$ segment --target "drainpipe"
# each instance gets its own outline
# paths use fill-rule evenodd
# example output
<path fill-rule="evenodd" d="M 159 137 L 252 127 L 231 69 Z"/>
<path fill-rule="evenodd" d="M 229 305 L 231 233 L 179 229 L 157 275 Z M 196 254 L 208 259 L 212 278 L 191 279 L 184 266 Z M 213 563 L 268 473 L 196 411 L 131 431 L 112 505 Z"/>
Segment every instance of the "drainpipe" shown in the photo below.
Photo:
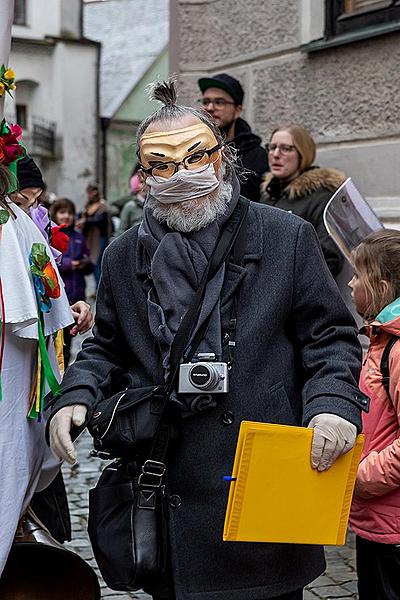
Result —
<path fill-rule="evenodd" d="M 101 142 L 102 162 L 102 182 L 103 196 L 107 199 L 107 136 L 108 130 L 111 120 L 111 118 L 101 117 L 100 122 L 101 126 L 102 138 Z"/>

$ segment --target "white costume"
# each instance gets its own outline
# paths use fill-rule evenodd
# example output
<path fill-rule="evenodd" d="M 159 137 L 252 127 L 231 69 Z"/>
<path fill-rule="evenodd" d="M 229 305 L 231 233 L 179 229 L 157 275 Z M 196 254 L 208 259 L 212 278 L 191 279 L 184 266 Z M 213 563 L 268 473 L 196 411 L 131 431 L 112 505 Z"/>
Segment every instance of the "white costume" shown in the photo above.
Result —
<path fill-rule="evenodd" d="M 0 270 L 5 308 L 4 347 L 3 363 L 1 372 L 3 397 L 0 401 L 0 576 L 11 547 L 18 522 L 27 507 L 34 492 L 45 488 L 59 471 L 60 463 L 54 457 L 47 446 L 44 435 L 45 420 L 31 420 L 27 418 L 29 399 L 37 365 L 38 327 L 38 309 L 29 262 L 29 257 L 33 242 L 44 243 L 53 266 L 58 274 L 50 248 L 39 230 L 28 216 L 16 205 L 10 204 L 17 218 L 10 217 L 2 227 L 2 238 L 0 242 Z M 51 300 L 52 306 L 50 312 L 44 315 L 45 332 L 46 336 L 73 323 L 72 315 L 60 276 L 61 297 Z M 49 354 L 56 376 L 59 377 L 53 345 L 50 343 Z"/>

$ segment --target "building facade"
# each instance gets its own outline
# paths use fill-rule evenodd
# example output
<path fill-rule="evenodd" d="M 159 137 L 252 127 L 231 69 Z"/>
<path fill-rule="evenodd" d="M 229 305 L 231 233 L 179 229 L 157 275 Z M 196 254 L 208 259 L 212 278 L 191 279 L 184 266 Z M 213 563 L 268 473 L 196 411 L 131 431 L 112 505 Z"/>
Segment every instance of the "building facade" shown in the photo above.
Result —
<path fill-rule="evenodd" d="M 100 108 L 101 124 L 100 145 L 102 149 L 102 181 L 106 198 L 110 203 L 130 193 L 130 179 L 136 160 L 135 136 L 138 124 L 149 114 L 158 108 L 158 103 L 149 103 L 145 89 L 146 84 L 158 78 L 163 79 L 167 77 L 169 72 L 168 45 L 169 33 L 169 0 L 84 0 L 84 32 L 87 37 L 98 41 L 102 46 L 100 70 Z"/>
<path fill-rule="evenodd" d="M 254 129 L 266 142 L 275 126 L 282 123 L 297 122 L 308 128 L 318 143 L 317 164 L 339 168 L 351 177 L 381 218 L 387 223 L 400 223 L 400 127 L 399 113 L 400 4 L 392 0 L 246 0 L 171 0 L 171 70 L 179 73 L 184 100 L 193 104 L 198 97 L 197 79 L 205 74 L 227 72 L 238 78 L 245 88 L 245 117 Z"/>
<path fill-rule="evenodd" d="M 85 196 L 85 189 L 88 182 L 97 179 L 99 174 L 98 117 L 98 72 L 100 44 L 82 37 L 82 0 L 15 0 L 10 59 L 9 63 L 16 73 L 16 89 L 13 99 L 6 99 L 5 114 L 9 121 L 18 123 L 24 128 L 23 143 L 42 169 L 49 190 L 60 196 L 67 196 L 82 206 Z"/>

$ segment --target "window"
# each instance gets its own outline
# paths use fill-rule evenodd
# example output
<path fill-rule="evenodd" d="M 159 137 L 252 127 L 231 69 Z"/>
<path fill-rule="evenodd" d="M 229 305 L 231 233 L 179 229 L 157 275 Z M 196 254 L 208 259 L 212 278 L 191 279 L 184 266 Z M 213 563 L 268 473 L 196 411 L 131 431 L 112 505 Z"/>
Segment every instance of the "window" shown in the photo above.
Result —
<path fill-rule="evenodd" d="M 16 123 L 20 125 L 22 129 L 27 129 L 28 125 L 27 108 L 27 106 L 23 104 L 16 104 Z"/>
<path fill-rule="evenodd" d="M 335 36 L 361 30 L 370 27 L 389 26 L 395 23 L 400 23 L 400 0 L 326 0 L 326 26 L 325 33 L 327 38 L 331 38 Z"/>
<path fill-rule="evenodd" d="M 14 9 L 14 21 L 13 21 L 15 25 L 26 25 L 26 0 L 15 0 Z"/>

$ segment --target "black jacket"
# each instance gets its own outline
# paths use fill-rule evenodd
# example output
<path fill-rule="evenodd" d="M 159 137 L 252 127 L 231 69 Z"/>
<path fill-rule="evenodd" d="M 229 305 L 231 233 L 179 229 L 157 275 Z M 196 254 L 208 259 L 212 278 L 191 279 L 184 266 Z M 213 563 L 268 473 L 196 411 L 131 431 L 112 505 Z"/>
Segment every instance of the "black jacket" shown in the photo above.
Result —
<path fill-rule="evenodd" d="M 241 194 L 251 200 L 256 201 L 260 201 L 260 185 L 262 181 L 262 176 L 268 169 L 268 163 L 267 152 L 261 145 L 261 138 L 252 132 L 250 127 L 246 121 L 241 118 L 237 118 L 235 125 L 235 136 L 232 145 L 238 150 L 238 160 L 239 166 L 250 172 L 245 172 L 240 175 L 241 185 Z"/>
<path fill-rule="evenodd" d="M 285 186 L 281 186 L 279 180 L 268 173 L 265 177 L 261 187 L 261 202 L 268 204 L 295 214 L 309 222 L 313 225 L 317 233 L 327 265 L 335 278 L 343 266 L 344 258 L 334 242 L 330 237 L 323 222 L 323 213 L 326 205 L 333 194 L 346 178 L 344 174 L 336 169 L 312 167 L 291 181 Z"/>
<path fill-rule="evenodd" d="M 169 539 L 176 600 L 233 600 L 271 598 L 300 588 L 318 576 L 324 569 L 323 549 L 312 545 L 233 543 L 222 542 L 224 518 L 229 489 L 222 476 L 231 473 L 240 423 L 244 420 L 289 424 L 306 425 L 318 413 L 332 412 L 361 427 L 360 414 L 364 399 L 357 386 L 362 355 L 355 325 L 324 262 L 314 228 L 294 215 L 252 202 L 245 225 L 245 245 L 242 265 L 227 263 L 220 300 L 222 331 L 228 331 L 233 298 L 237 299 L 236 344 L 230 378 L 230 391 L 224 399 L 218 399 L 217 407 L 186 418 L 181 424 L 181 434 L 168 460 Z M 76 360 L 67 370 L 61 387 L 62 395 L 56 399 L 53 413 L 63 406 L 79 403 L 86 405 L 91 416 L 99 386 L 116 365 L 129 370 L 138 386 L 161 384 L 163 378 L 162 358 L 148 324 L 145 284 L 147 269 L 143 247 L 138 244 L 138 229 L 137 225 L 117 238 L 105 251 L 97 299 L 94 337 L 85 340 Z"/>

